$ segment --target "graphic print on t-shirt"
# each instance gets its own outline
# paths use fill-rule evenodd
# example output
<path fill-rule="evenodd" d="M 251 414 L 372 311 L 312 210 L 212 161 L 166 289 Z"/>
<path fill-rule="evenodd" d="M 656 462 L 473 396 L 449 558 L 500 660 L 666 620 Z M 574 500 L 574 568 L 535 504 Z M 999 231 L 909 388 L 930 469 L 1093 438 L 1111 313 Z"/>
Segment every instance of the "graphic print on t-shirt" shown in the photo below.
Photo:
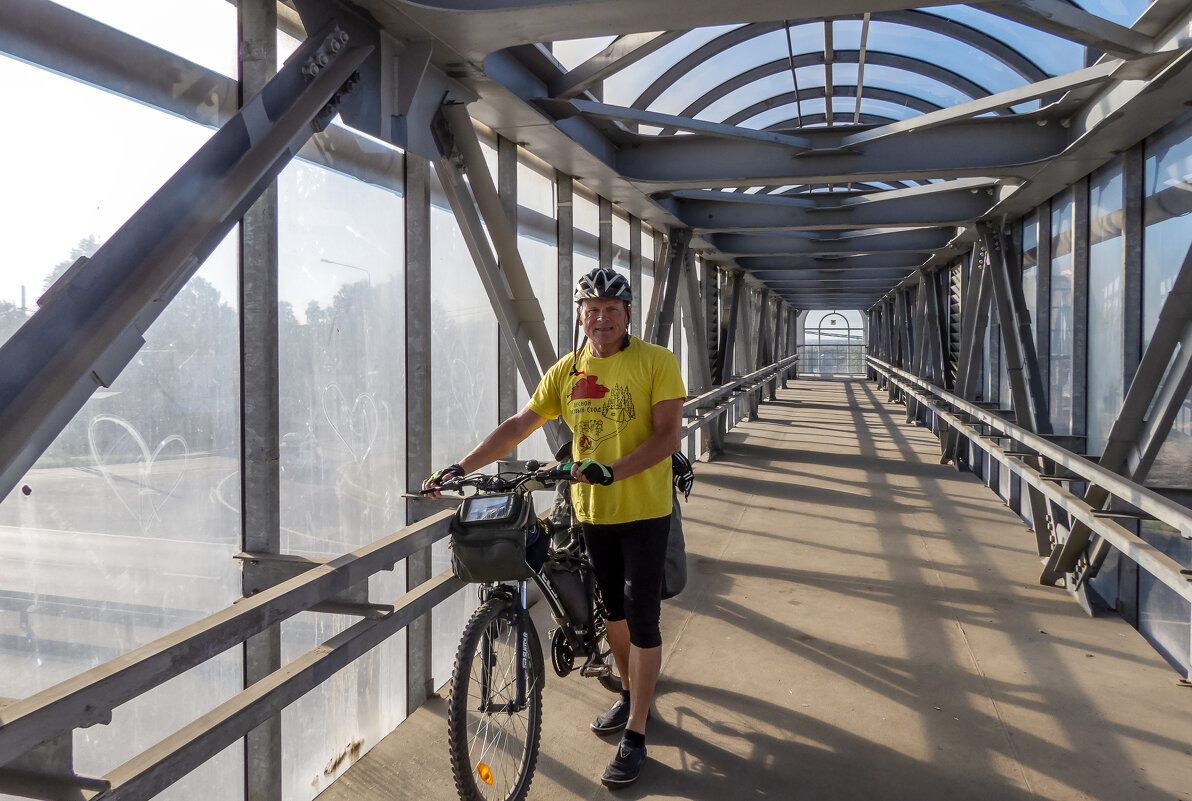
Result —
<path fill-rule="evenodd" d="M 574 458 L 581 459 L 595 451 L 600 442 L 617 435 L 636 415 L 631 393 L 625 385 L 616 384 L 610 389 L 600 384 L 595 375 L 586 375 L 573 386 L 570 398 L 570 410 L 574 416 L 583 418 L 577 423 L 578 450 Z"/>

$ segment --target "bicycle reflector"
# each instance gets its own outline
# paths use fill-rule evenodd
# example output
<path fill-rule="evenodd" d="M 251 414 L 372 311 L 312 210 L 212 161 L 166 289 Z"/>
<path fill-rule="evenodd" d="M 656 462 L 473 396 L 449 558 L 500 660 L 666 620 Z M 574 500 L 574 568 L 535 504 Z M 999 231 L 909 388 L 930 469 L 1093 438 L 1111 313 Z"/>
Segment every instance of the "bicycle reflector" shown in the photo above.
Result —
<path fill-rule="evenodd" d="M 493 776 L 487 764 L 481 761 L 477 764 L 476 771 L 482 781 L 491 786 L 493 783 Z"/>

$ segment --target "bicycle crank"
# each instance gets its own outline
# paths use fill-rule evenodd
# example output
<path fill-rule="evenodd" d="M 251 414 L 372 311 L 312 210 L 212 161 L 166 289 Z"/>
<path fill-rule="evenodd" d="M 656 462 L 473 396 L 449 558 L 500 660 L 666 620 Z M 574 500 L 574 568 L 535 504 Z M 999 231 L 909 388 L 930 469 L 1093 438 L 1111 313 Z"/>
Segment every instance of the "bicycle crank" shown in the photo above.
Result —
<path fill-rule="evenodd" d="M 552 666 L 558 676 L 565 677 L 574 669 L 575 654 L 562 628 L 556 628 L 552 635 L 551 652 Z"/>

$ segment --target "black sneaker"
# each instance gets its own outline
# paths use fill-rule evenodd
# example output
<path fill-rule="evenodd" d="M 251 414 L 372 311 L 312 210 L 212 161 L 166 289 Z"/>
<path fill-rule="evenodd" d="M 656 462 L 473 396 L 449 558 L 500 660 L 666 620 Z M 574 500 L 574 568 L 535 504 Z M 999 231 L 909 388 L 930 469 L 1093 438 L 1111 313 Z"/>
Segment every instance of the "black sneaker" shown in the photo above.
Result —
<path fill-rule="evenodd" d="M 591 730 L 600 735 L 611 734 L 624 729 L 627 724 L 630 714 L 630 703 L 621 697 L 609 710 L 596 717 L 590 725 Z"/>
<path fill-rule="evenodd" d="M 601 782 L 609 789 L 617 789 L 631 784 L 637 779 L 646 756 L 647 751 L 645 746 L 634 746 L 622 740 L 619 745 L 616 754 L 606 768 L 601 778 Z"/>

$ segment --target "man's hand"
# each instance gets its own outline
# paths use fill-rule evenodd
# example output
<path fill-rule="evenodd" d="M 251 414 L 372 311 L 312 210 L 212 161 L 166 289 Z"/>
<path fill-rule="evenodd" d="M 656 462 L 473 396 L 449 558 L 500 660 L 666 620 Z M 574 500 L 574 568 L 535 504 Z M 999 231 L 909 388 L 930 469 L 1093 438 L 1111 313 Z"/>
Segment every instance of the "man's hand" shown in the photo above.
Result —
<path fill-rule="evenodd" d="M 465 476 L 465 470 L 457 463 L 437 471 L 427 478 L 422 485 L 422 490 L 428 490 L 439 487 L 445 482 L 452 478 Z M 440 497 L 440 493 L 436 492 L 428 492 L 426 497 L 436 498 Z"/>
<path fill-rule="evenodd" d="M 574 479 L 583 483 L 606 486 L 612 484 L 614 480 L 612 468 L 590 458 L 586 458 L 573 464 L 571 470 L 571 474 Z"/>

